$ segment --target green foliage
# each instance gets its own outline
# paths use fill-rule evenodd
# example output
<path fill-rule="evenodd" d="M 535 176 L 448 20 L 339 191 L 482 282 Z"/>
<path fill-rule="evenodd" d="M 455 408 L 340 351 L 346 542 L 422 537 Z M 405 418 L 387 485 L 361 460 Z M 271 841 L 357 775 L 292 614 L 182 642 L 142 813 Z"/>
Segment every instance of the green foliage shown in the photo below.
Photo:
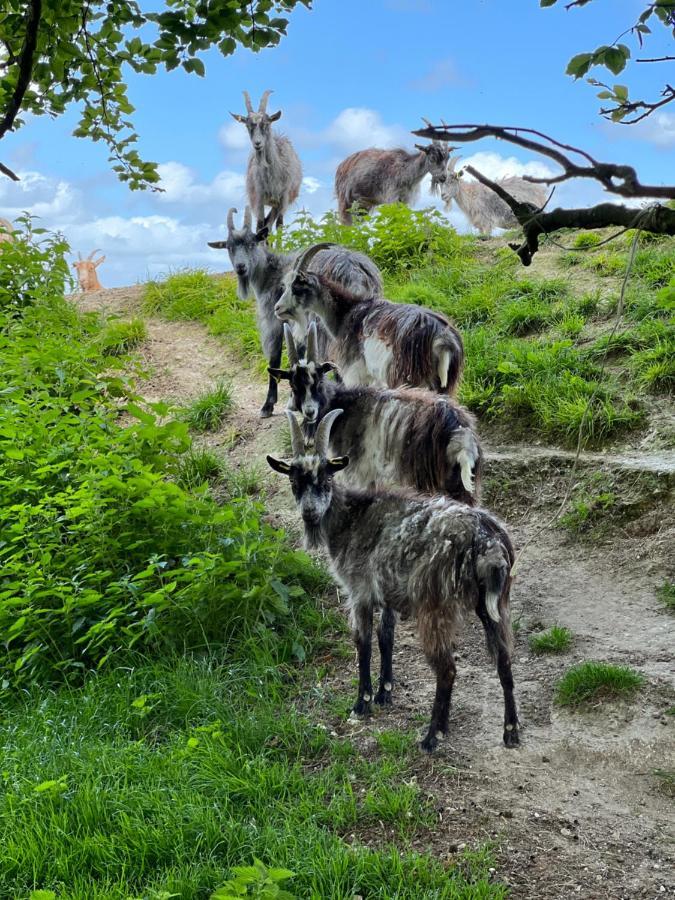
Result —
<path fill-rule="evenodd" d="M 582 232 L 575 237 L 572 246 L 578 249 L 583 249 L 594 248 L 601 243 L 602 238 L 596 232 Z"/>
<path fill-rule="evenodd" d="M 200 432 L 213 432 L 218 430 L 225 420 L 232 406 L 232 386 L 224 380 L 219 380 L 214 388 L 202 394 L 193 400 L 187 408 L 183 411 L 182 418 L 192 430 Z"/>
<path fill-rule="evenodd" d="M 625 254 L 615 251 L 606 251 L 589 256 L 585 261 L 585 267 L 603 276 L 620 276 L 625 274 L 627 260 Z"/>
<path fill-rule="evenodd" d="M 4 688 L 34 680 L 73 679 L 129 650 L 197 649 L 216 645 L 288 657 L 305 655 L 301 624 L 310 627 L 316 616 L 309 594 L 324 586 L 325 578 L 304 555 L 292 552 L 282 535 L 264 522 L 262 508 L 248 501 L 219 507 L 206 496 L 193 496 L 168 477 L 181 472 L 181 456 L 190 446 L 185 423 L 162 419 L 169 409 L 163 404 L 143 405 L 119 373 L 125 359 L 104 355 L 100 327 L 93 316 L 82 317 L 42 279 L 44 256 L 56 252 L 49 242 L 45 248 L 26 245 L 23 272 L 18 255 L 0 253 L 0 283 L 23 276 L 31 303 L 0 308 L 0 361 L 5 385 L 0 398 L 0 634 L 5 650 L 0 660 L 0 682 Z M 133 422 L 125 428 L 117 421 L 121 407 Z M 29 274 L 38 271 L 34 285 Z"/>
<path fill-rule="evenodd" d="M 287 869 L 279 868 L 267 868 L 259 859 L 254 859 L 254 864 L 250 866 L 233 868 L 234 877 L 216 890 L 211 896 L 210 900 L 236 900 L 240 897 L 253 897 L 259 900 L 294 900 L 295 896 L 281 887 L 282 883 L 292 878 L 294 873 Z"/>
<path fill-rule="evenodd" d="M 99 337 L 99 341 L 103 355 L 118 356 L 127 353 L 143 342 L 147 336 L 147 330 L 144 322 L 140 319 L 135 318 L 129 321 L 119 320 L 109 320 Z"/>
<path fill-rule="evenodd" d="M 179 458 L 178 468 L 175 476 L 178 484 L 187 490 L 192 491 L 222 476 L 223 472 L 223 465 L 220 459 L 209 449 L 193 447 Z"/>
<path fill-rule="evenodd" d="M 62 236 L 47 233 L 45 229 L 34 227 L 32 218 L 25 216 L 15 219 L 15 241 L 3 242 L 0 264 L 0 313 L 7 317 L 20 313 L 45 297 L 60 296 L 74 285 L 65 256 L 68 246 Z"/>
<path fill-rule="evenodd" d="M 675 612 L 675 583 L 671 582 L 664 582 L 664 584 L 659 587 L 657 594 L 660 600 L 666 609 L 672 612 Z"/>
<path fill-rule="evenodd" d="M 628 667 L 598 662 L 589 661 L 572 667 L 558 683 L 556 691 L 556 702 L 563 706 L 576 707 L 593 702 L 597 703 L 607 700 L 631 697 L 644 683 L 644 677 Z"/>
<path fill-rule="evenodd" d="M 530 636 L 529 641 L 530 648 L 535 654 L 558 653 L 566 652 L 570 648 L 572 641 L 572 634 L 570 630 L 562 626 L 554 625 L 548 630 Z"/>
<path fill-rule="evenodd" d="M 158 4 L 109 3 L 105 0 L 91 0 L 85 5 L 75 0 L 61 0 L 57 3 L 43 3 L 35 24 L 36 44 L 27 90 L 19 91 L 20 65 L 7 65 L 0 80 L 0 108 L 3 116 L 18 91 L 21 114 L 60 116 L 72 104 L 81 104 L 81 114 L 74 135 L 106 143 L 114 172 L 134 190 L 154 185 L 160 180 L 156 164 L 144 161 L 134 147 L 137 137 L 130 115 L 135 111 L 127 96 L 126 71 L 152 75 L 160 68 L 171 70 L 180 66 L 186 72 L 204 76 L 206 70 L 201 56 L 212 47 L 228 57 L 240 46 L 255 51 L 278 44 L 289 23 L 285 16 L 300 2 L 308 6 L 308 0 L 241 0 L 217 4 L 176 3 L 171 0 Z M 4 50 L 16 61 L 26 43 L 31 16 L 27 14 L 28 4 L 11 3 L 3 12 L 2 25 Z M 21 128 L 27 119 L 16 118 L 13 129 Z"/>
<path fill-rule="evenodd" d="M 498 900 L 506 897 L 506 888 L 493 880 L 488 868 L 494 864 L 485 850 L 460 856 L 452 866 L 406 848 L 435 818 L 433 806 L 414 783 L 406 783 L 406 762 L 391 757 L 370 761 L 354 754 L 345 760 L 340 743 L 299 713 L 298 687 L 290 668 L 215 657 L 199 661 L 169 655 L 156 663 L 141 662 L 89 678 L 81 690 L 49 690 L 37 685 L 3 708 L 0 737 L 3 753 L 0 798 L 0 897 L 26 897 L 36 885 L 73 900 L 127 900 L 131 897 L 207 897 L 229 879 L 236 881 L 238 865 L 255 857 L 269 870 L 282 867 L 295 873 L 290 885 L 297 896 L 339 900 L 356 895 L 414 900 Z M 340 834 L 383 828 L 401 834 L 399 847 L 380 840 L 377 850 L 341 840 Z M 47 781 L 62 782 L 66 790 L 37 792 L 34 787 Z"/>

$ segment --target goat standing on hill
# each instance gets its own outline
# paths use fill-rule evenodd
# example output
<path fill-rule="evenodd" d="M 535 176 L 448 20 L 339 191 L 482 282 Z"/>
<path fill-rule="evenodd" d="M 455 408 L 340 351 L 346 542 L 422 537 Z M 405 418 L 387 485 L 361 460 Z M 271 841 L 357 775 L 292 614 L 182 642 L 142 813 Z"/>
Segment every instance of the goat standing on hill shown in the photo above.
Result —
<path fill-rule="evenodd" d="M 258 112 L 254 112 L 248 92 L 243 91 L 247 112 L 245 116 L 232 113 L 233 118 L 247 127 L 253 148 L 248 161 L 246 184 L 248 199 L 257 219 L 256 229 L 276 224 L 277 229 L 282 226 L 285 212 L 298 197 L 302 180 L 302 169 L 300 161 L 288 138 L 274 133 L 271 125 L 281 117 L 281 110 L 269 116 L 266 111 L 267 101 L 272 91 L 266 90 L 261 99 Z M 270 206 L 270 212 L 265 216 L 265 206 Z"/>
<path fill-rule="evenodd" d="M 243 228 L 237 229 L 234 224 L 235 209 L 230 209 L 227 216 L 228 234 L 226 241 L 209 242 L 209 246 L 218 249 L 227 249 L 238 283 L 238 296 L 245 300 L 252 289 L 256 299 L 256 309 L 263 352 L 271 367 L 278 368 L 281 362 L 283 339 L 282 323 L 275 314 L 275 305 L 284 291 L 284 277 L 293 267 L 296 258 L 295 254 L 282 255 L 273 253 L 265 244 L 268 233 L 267 225 L 256 233 L 251 230 L 252 219 L 251 210 L 247 207 L 244 214 Z M 378 269 L 364 254 L 342 247 L 332 245 L 316 255 L 311 262 L 312 271 L 329 278 L 361 298 L 378 297 L 382 289 L 382 280 Z M 299 315 L 293 324 L 293 331 L 297 344 L 303 349 L 307 329 L 313 316 L 308 312 Z M 277 379 L 270 376 L 267 398 L 261 410 L 261 418 L 272 414 L 277 398 Z M 322 325 L 318 334 L 318 353 L 325 355 L 329 337 Z"/>
<path fill-rule="evenodd" d="M 335 178 L 335 188 L 338 204 L 338 211 L 341 222 L 348 225 L 352 224 L 352 211 L 356 209 L 368 212 L 378 205 L 397 202 L 411 205 L 418 195 L 421 181 L 427 173 L 431 174 L 431 192 L 435 193 L 446 178 L 446 168 L 451 148 L 439 141 L 428 145 L 415 145 L 419 152 L 413 155 L 402 149 L 384 150 L 372 148 L 356 152 L 339 164 Z"/>
<path fill-rule="evenodd" d="M 291 463 L 266 457 L 272 469 L 290 477 L 291 487 L 302 516 L 308 546 L 325 546 L 335 578 L 345 591 L 359 660 L 359 687 L 354 712 L 360 716 L 370 713 L 373 696 L 370 667 L 374 609 L 384 609 L 378 633 L 381 658 L 380 684 L 374 700 L 379 704 L 391 703 L 394 612 L 415 617 L 423 650 L 436 675 L 436 690 L 430 725 L 420 747 L 433 752 L 440 736 L 448 733 L 451 696 L 456 673 L 453 648 L 464 613 L 476 612 L 485 630 L 488 650 L 496 660 L 505 703 L 503 742 L 508 748 L 519 744 L 518 723 L 511 669 L 512 633 L 509 614 L 510 570 L 514 560 L 512 544 L 502 524 L 487 511 L 465 505 L 440 496 L 432 498 L 384 491 L 357 491 L 333 483 L 333 475 L 349 463 L 348 457 L 329 457 L 330 429 L 342 410 L 333 410 L 319 423 L 313 452 L 305 447 L 303 433 L 293 414 L 289 411 L 293 454 Z"/>
<path fill-rule="evenodd" d="M 450 210 L 453 199 L 472 225 L 481 234 L 490 235 L 494 228 L 513 228 L 519 225 L 515 215 L 505 202 L 493 191 L 482 183 L 463 180 L 463 170 L 455 171 L 456 165 L 461 157 L 457 156 L 449 159 L 447 178 L 440 191 L 446 210 Z M 547 191 L 543 186 L 527 182 L 522 177 L 512 176 L 497 181 L 500 186 L 520 202 L 527 202 L 539 209 L 543 208 L 547 200 Z"/>
<path fill-rule="evenodd" d="M 297 321 L 312 314 L 319 316 L 333 340 L 333 356 L 345 384 L 376 384 L 388 387 L 425 387 L 433 391 L 453 394 L 461 376 L 464 354 L 460 335 L 444 316 L 429 309 L 415 305 L 394 303 L 384 299 L 363 299 L 323 274 L 310 271 L 308 266 L 315 254 L 334 245 L 320 242 L 298 256 L 293 269 L 285 276 L 285 289 L 274 310 L 277 316 L 286 321 Z"/>
<path fill-rule="evenodd" d="M 305 359 L 298 353 L 290 328 L 284 325 L 290 369 L 270 369 L 276 377 L 289 380 L 295 409 L 303 414 L 303 429 L 307 437 L 313 436 L 320 421 L 334 409 L 342 408 L 343 414 L 334 423 L 330 433 L 330 451 L 332 456 L 350 456 L 350 465 L 345 474 L 346 481 L 354 486 L 373 488 L 393 483 L 425 493 L 441 493 L 473 506 L 479 491 L 482 455 L 473 417 L 449 397 L 418 390 L 385 390 L 367 386 L 349 387 L 328 379 L 328 373 L 335 368 L 330 362 L 321 362 L 317 354 L 316 325 L 312 323 L 308 332 Z"/>
<path fill-rule="evenodd" d="M 76 269 L 80 288 L 82 292 L 90 292 L 102 289 L 96 270 L 105 259 L 104 255 L 97 260 L 92 259 L 95 253 L 100 251 L 94 250 L 89 255 L 86 260 L 82 259 L 81 253 L 78 252 L 78 261 L 73 263 L 74 268 Z"/>

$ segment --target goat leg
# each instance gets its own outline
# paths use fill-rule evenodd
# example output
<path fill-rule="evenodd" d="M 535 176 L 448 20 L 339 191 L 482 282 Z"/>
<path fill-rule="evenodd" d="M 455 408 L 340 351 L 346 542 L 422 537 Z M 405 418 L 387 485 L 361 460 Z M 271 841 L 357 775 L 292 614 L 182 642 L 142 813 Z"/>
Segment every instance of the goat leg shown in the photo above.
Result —
<path fill-rule="evenodd" d="M 392 704 L 393 673 L 392 660 L 396 619 L 396 613 L 389 607 L 385 607 L 382 612 L 378 629 L 378 641 L 380 653 L 380 674 L 378 691 L 374 698 L 375 703 L 382 706 Z"/>
<path fill-rule="evenodd" d="M 504 621 L 498 622 L 493 621 L 489 616 L 482 599 L 476 611 L 483 625 L 486 635 L 488 649 L 497 662 L 497 669 L 504 696 L 504 703 L 505 707 L 503 740 L 506 747 L 512 748 L 519 745 L 518 717 L 514 694 L 514 685 L 511 667 L 511 658 L 509 650 L 509 637 L 503 632 L 506 627 Z"/>
<path fill-rule="evenodd" d="M 359 681 L 358 696 L 352 712 L 359 716 L 368 716 L 372 710 L 371 703 L 373 692 L 372 687 L 370 666 L 371 662 L 373 611 L 372 604 L 356 605 L 353 611 L 354 631 L 354 639 L 358 655 Z"/>
<path fill-rule="evenodd" d="M 268 391 L 266 399 L 261 409 L 260 414 L 260 418 L 266 418 L 272 415 L 278 396 L 278 386 L 276 378 L 270 374 L 268 385 Z M 280 328 L 278 334 L 275 338 L 268 359 L 270 368 L 275 369 L 279 368 L 281 363 L 283 338 Z"/>
<path fill-rule="evenodd" d="M 426 736 L 420 743 L 421 749 L 431 753 L 436 748 L 440 736 L 447 735 L 449 727 L 449 715 L 452 691 L 456 674 L 456 667 L 453 652 L 448 648 L 434 656 L 428 656 L 428 660 L 436 674 L 436 690 L 429 729 Z"/>

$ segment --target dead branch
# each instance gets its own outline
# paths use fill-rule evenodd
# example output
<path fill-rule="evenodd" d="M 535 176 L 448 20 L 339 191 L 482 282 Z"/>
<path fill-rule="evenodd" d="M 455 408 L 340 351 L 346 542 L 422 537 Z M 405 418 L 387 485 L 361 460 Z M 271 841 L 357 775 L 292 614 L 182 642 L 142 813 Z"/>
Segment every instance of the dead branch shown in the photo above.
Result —
<path fill-rule="evenodd" d="M 0 163 L 0 172 L 2 173 L 14 181 L 19 181 L 20 179 L 18 175 L 12 170 L 4 164 Z"/>
<path fill-rule="evenodd" d="M 30 82 L 37 45 L 38 32 L 42 13 L 42 0 L 31 0 L 26 17 L 26 33 L 23 47 L 19 59 L 19 68 L 17 80 L 14 91 L 0 124 L 0 140 L 10 130 L 19 111 Z"/>
<path fill-rule="evenodd" d="M 524 175 L 525 180 L 534 183 L 556 184 L 576 177 L 593 179 L 600 182 L 610 193 L 629 198 L 652 198 L 675 199 L 675 185 L 642 185 L 635 170 L 632 166 L 597 161 L 585 151 L 559 142 L 544 133 L 532 129 L 509 126 L 497 126 L 486 124 L 432 125 L 427 123 L 426 127 L 413 131 L 414 135 L 428 139 L 452 142 L 472 142 L 487 138 L 503 140 L 553 159 L 563 170 L 562 174 L 548 178 L 537 178 Z M 573 161 L 562 150 L 578 155 L 588 161 L 591 165 L 582 165 Z M 524 135 L 534 135 L 549 143 L 534 140 Z"/>

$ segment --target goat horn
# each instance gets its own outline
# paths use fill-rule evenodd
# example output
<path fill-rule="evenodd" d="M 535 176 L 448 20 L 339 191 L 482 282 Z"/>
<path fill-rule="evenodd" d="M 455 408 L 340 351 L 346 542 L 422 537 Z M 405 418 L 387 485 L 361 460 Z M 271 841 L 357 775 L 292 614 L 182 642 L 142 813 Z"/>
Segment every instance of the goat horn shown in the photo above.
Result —
<path fill-rule="evenodd" d="M 229 209 L 227 216 L 227 226 L 229 231 L 231 232 L 235 230 L 234 219 L 234 214 L 237 213 L 237 209 L 233 207 Z"/>
<path fill-rule="evenodd" d="M 318 362 L 317 355 L 317 332 L 316 321 L 313 320 L 310 324 L 308 329 L 306 343 L 306 357 L 307 361 L 316 363 Z"/>
<path fill-rule="evenodd" d="M 321 457 L 328 457 L 328 451 L 331 428 L 335 419 L 341 415 L 343 411 L 342 409 L 335 409 L 328 413 L 320 422 L 316 432 L 314 453 Z"/>
<path fill-rule="evenodd" d="M 299 456 L 305 454 L 305 446 L 303 433 L 299 423 L 294 414 L 290 410 L 286 410 L 286 414 L 289 422 L 290 428 L 292 451 L 294 456 Z"/>
<path fill-rule="evenodd" d="M 99 248 L 97 248 L 91 252 L 87 258 L 87 260 L 92 260 L 93 257 L 95 253 L 100 252 L 101 252 Z"/>
<path fill-rule="evenodd" d="M 245 229 L 251 229 L 252 221 L 252 214 L 250 206 L 245 207 L 243 224 Z"/>
<path fill-rule="evenodd" d="M 82 261 L 82 256 L 80 251 L 78 251 L 78 261 Z"/>
<path fill-rule="evenodd" d="M 338 245 L 333 242 L 321 242 L 311 246 L 302 252 L 300 254 L 296 259 L 294 266 L 294 271 L 297 273 L 305 269 L 309 263 L 317 253 L 324 249 L 329 249 Z"/>
<path fill-rule="evenodd" d="M 287 348 L 289 365 L 291 366 L 295 365 L 299 362 L 298 353 L 290 326 L 286 323 L 284 323 L 283 330 Z"/>
<path fill-rule="evenodd" d="M 269 97 L 273 91 L 269 89 L 263 93 L 260 101 L 259 108 L 258 112 L 264 114 L 266 113 L 267 104 Z"/>
<path fill-rule="evenodd" d="M 253 113 L 253 109 L 250 97 L 246 90 L 244 90 L 243 93 L 247 111 L 249 114 Z"/>

